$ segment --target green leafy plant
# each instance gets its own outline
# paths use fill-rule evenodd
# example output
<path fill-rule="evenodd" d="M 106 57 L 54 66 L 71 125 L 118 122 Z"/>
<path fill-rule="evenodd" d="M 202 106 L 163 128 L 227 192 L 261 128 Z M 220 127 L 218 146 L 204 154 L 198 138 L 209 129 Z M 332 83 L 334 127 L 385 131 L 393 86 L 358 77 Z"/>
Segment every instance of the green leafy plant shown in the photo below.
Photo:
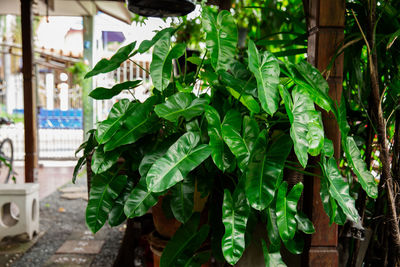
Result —
<path fill-rule="evenodd" d="M 93 153 L 91 165 L 93 173 L 90 197 L 86 212 L 87 225 L 95 233 L 108 221 L 113 227 L 128 218 L 142 216 L 157 203 L 160 196 L 167 197 L 172 214 L 182 225 L 167 245 L 161 259 L 161 266 L 198 266 L 212 255 L 217 258 L 222 252 L 223 260 L 233 265 L 239 261 L 251 238 L 252 224 L 258 221 L 266 223 L 269 242 L 262 241 L 266 266 L 285 265 L 280 254 L 281 243 L 292 253 L 301 254 L 304 243 L 302 233 L 311 234 L 315 231 L 311 222 L 300 209 L 298 204 L 304 187 L 302 182 L 290 187 L 286 181 L 285 170 L 290 168 L 302 173 L 306 167 L 318 167 L 310 163 L 309 156 L 320 156 L 321 180 L 321 196 L 324 207 L 332 222 L 344 224 L 346 218 L 355 222 L 359 220 L 354 198 L 350 195 L 348 181 L 343 177 L 333 156 L 333 144 L 325 135 L 320 111 L 314 105 L 333 113 L 341 127 L 343 148 L 346 152 L 348 163 L 357 175 L 364 190 L 372 197 L 376 197 L 376 186 L 360 157 L 360 152 L 348 134 L 344 107 L 338 107 L 328 95 L 328 84 L 318 70 L 305 62 L 280 61 L 268 51 L 263 51 L 250 40 L 245 55 L 237 53 L 238 31 L 232 15 L 225 10 L 216 15 L 211 8 L 204 8 L 202 16 L 203 29 L 206 33 L 206 49 L 200 57 L 184 58 L 197 66 L 197 72 L 187 73 L 182 65 L 178 76 L 172 70 L 173 60 L 184 55 L 185 45 L 181 43 L 173 45 L 171 39 L 175 32 L 172 28 L 163 29 L 151 40 L 143 42 L 137 51 L 135 42 L 122 48 L 109 60 L 101 60 L 86 77 L 113 70 L 136 53 L 141 53 L 153 47 L 153 59 L 149 69 L 153 84 L 152 96 L 142 103 L 125 99 L 115 104 L 106 120 L 99 122 L 97 128 L 91 131 L 88 141 L 81 146 L 85 155 L 79 160 L 75 173 L 84 165 L 88 155 Z M 123 90 L 134 90 L 139 81 L 115 85 L 112 89 L 97 88 L 90 94 L 97 99 L 107 99 Z M 208 223 L 200 222 L 199 215 L 193 211 L 195 191 L 210 199 L 203 213 L 209 214 Z M 290 152 L 297 157 L 296 163 L 287 159 Z M 204 244 L 210 235 L 212 251 Z"/>

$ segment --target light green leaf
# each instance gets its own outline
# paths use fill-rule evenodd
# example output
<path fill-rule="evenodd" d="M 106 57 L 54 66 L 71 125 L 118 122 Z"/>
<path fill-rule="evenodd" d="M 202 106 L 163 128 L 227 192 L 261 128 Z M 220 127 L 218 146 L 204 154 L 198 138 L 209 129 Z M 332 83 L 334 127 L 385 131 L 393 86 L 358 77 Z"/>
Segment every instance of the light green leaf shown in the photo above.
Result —
<path fill-rule="evenodd" d="M 118 172 L 113 175 L 104 173 L 99 175 L 92 176 L 92 181 L 89 199 L 88 204 L 86 210 L 86 222 L 90 230 L 95 233 L 102 228 L 106 221 L 113 206 L 114 206 L 115 200 L 127 184 L 127 175 L 118 175 Z"/>
<path fill-rule="evenodd" d="M 167 98 L 165 103 L 160 104 L 156 105 L 154 110 L 158 116 L 166 119 L 172 122 L 177 122 L 179 118 L 183 116 L 187 121 L 188 121 L 197 116 L 201 115 L 204 111 L 205 106 L 208 104 L 208 100 L 204 98 L 196 98 L 192 93 L 185 93 L 179 92 Z"/>
<path fill-rule="evenodd" d="M 266 267 L 286 267 L 287 265 L 283 262 L 282 257 L 279 251 L 275 252 L 269 252 L 265 241 L 261 239 L 262 245 L 264 258 Z"/>
<path fill-rule="evenodd" d="M 186 49 L 186 45 L 182 43 L 175 45 L 171 50 L 171 36 L 169 32 L 167 32 L 161 36 L 154 46 L 152 61 L 150 67 L 150 74 L 154 85 L 157 90 L 163 91 L 169 84 L 171 79 L 172 71 L 172 60 L 178 58 L 184 54 Z"/>
<path fill-rule="evenodd" d="M 263 130 L 258 137 L 251 155 L 246 174 L 246 180 L 245 184 L 246 196 L 251 206 L 255 209 L 261 211 L 268 207 L 274 198 L 276 189 L 277 189 L 281 181 L 283 173 L 283 169 L 286 159 L 290 152 L 292 147 L 292 142 L 289 136 L 285 135 L 276 140 L 267 150 L 267 142 L 266 138 L 267 132 Z"/>
<path fill-rule="evenodd" d="M 211 57 L 211 63 L 213 67 L 217 72 L 220 70 L 228 70 L 236 54 L 236 49 L 238 38 L 238 33 L 236 24 L 233 17 L 230 12 L 226 11 L 227 10 L 222 11 L 216 16 L 213 12 L 211 8 L 205 7 L 202 14 L 202 22 L 203 28 L 206 33 L 206 48 L 210 51 Z"/>
<path fill-rule="evenodd" d="M 148 173 L 146 178 L 148 189 L 153 192 L 161 192 L 168 189 L 184 179 L 190 171 L 191 171 L 199 165 L 211 155 L 211 149 L 206 145 L 198 145 L 200 141 L 199 133 L 189 132 L 179 138 L 168 150 L 165 155 L 160 158 L 153 164 Z"/>
<path fill-rule="evenodd" d="M 335 223 L 335 219 L 337 212 L 338 207 L 335 199 L 330 195 L 329 190 L 329 182 L 326 177 L 322 177 L 321 180 L 320 192 L 320 196 L 322 201 L 323 207 L 327 215 L 329 216 L 330 220 L 330 226 L 334 221 Z"/>
<path fill-rule="evenodd" d="M 208 135 L 210 139 L 209 144 L 211 151 L 211 156 L 215 164 L 220 170 L 224 172 L 229 169 L 235 166 L 235 160 L 234 156 L 229 149 L 225 143 L 223 139 L 222 132 L 222 127 L 219 114 L 216 109 L 211 106 L 207 106 L 205 110 L 205 116 L 207 120 L 208 124 Z"/>
<path fill-rule="evenodd" d="M 101 73 L 106 73 L 114 70 L 120 67 L 121 64 L 132 56 L 131 52 L 132 52 L 136 45 L 136 41 L 125 46 L 120 48 L 109 60 L 107 59 L 101 59 L 90 72 L 87 73 L 84 78 L 89 78 L 93 76 L 95 76 Z"/>
<path fill-rule="evenodd" d="M 129 197 L 125 203 L 124 210 L 125 215 L 129 218 L 140 217 L 147 213 L 147 211 L 157 203 L 159 194 L 154 193 L 147 190 L 146 180 L 145 177 L 142 177 L 139 182 L 129 195 Z"/>
<path fill-rule="evenodd" d="M 349 191 L 349 186 L 347 182 L 345 182 L 338 169 L 337 164 L 334 158 L 327 159 L 329 160 L 322 159 L 322 165 L 324 176 L 328 179 L 329 183 L 329 193 L 337 202 L 343 210 L 344 213 L 355 222 L 357 222 L 359 217 L 358 213 L 355 207 L 355 200 L 350 196 Z"/>
<path fill-rule="evenodd" d="M 301 87 L 295 87 L 292 92 L 293 100 L 293 110 L 292 108 L 293 120 L 291 123 L 290 135 L 294 144 L 294 150 L 299 161 L 304 168 L 306 167 L 308 159 L 308 152 L 312 155 L 318 155 L 323 148 L 324 136 L 320 112 L 316 111 L 313 103 L 308 93 Z"/>
<path fill-rule="evenodd" d="M 142 54 L 148 51 L 163 35 L 168 33 L 171 36 L 173 36 L 177 29 L 169 27 L 171 28 L 166 28 L 162 30 L 157 32 L 154 37 L 150 40 L 145 40 L 139 45 L 138 52 Z"/>
<path fill-rule="evenodd" d="M 127 81 L 116 85 L 109 89 L 110 88 L 99 87 L 93 90 L 89 93 L 89 96 L 93 98 L 93 99 L 100 100 L 110 99 L 115 96 L 119 94 L 124 90 L 133 89 L 139 86 L 142 81 L 141 80 L 138 80 L 134 81 Z"/>
<path fill-rule="evenodd" d="M 245 247 L 245 236 L 246 228 L 248 217 L 250 213 L 250 207 L 248 206 L 244 190 L 239 182 L 232 197 L 229 190 L 227 189 L 224 190 L 224 197 L 222 211 L 222 220 L 225 227 L 225 233 L 222 239 L 222 248 L 223 254 L 227 262 L 232 265 L 236 264 L 241 257 L 244 251 Z"/>
<path fill-rule="evenodd" d="M 258 92 L 258 96 L 262 107 L 266 112 L 272 116 L 276 111 L 278 107 L 279 96 L 278 87 L 279 81 L 280 69 L 278 61 L 273 54 L 266 51 L 260 56 L 256 46 L 252 40 L 250 40 L 248 46 L 249 69 L 255 75 L 257 82 Z"/>
<path fill-rule="evenodd" d="M 378 198 L 378 185 L 375 181 L 374 177 L 368 170 L 365 161 L 361 158 L 361 154 L 353 138 L 348 136 L 346 140 L 346 145 L 344 149 L 346 154 L 346 157 L 350 164 L 354 172 L 358 176 L 358 181 L 367 194 L 372 198 Z"/>

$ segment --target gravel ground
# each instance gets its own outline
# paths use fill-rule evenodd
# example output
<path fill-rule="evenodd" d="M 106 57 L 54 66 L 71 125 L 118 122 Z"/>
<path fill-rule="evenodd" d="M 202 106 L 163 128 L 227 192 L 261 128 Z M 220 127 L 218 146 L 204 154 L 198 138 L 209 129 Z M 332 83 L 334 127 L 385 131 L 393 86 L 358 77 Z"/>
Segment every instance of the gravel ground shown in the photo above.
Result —
<path fill-rule="evenodd" d="M 36 267 L 43 266 L 48 260 L 66 240 L 70 237 L 73 232 L 81 231 L 82 233 L 88 229 L 85 223 L 85 209 L 88 201 L 82 199 L 70 200 L 63 199 L 60 192 L 57 191 L 40 201 L 40 231 L 45 233 L 37 243 L 12 265 L 16 267 Z M 117 254 L 119 246 L 124 233 L 117 228 L 111 228 L 106 224 L 104 231 L 104 235 L 105 243 L 100 253 L 96 255 L 91 265 L 97 267 L 104 267 L 111 266 Z M 86 178 L 81 178 L 77 180 L 76 186 L 84 186 L 86 182 Z M 75 186 L 70 183 L 63 187 Z"/>

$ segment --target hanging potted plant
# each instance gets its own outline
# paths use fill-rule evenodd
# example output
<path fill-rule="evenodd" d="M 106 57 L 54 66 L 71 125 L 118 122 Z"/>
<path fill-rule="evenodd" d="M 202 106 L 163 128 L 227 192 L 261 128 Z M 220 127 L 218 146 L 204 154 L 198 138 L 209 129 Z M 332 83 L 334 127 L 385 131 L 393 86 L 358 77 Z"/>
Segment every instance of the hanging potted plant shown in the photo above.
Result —
<path fill-rule="evenodd" d="M 372 175 L 368 172 L 353 138 L 349 136 L 344 106 L 339 107 L 328 97 L 328 84 L 318 71 L 306 62 L 295 63 L 277 60 L 271 52 L 259 50 L 253 41 L 248 40 L 245 54 L 239 56 L 237 52 L 238 32 L 234 19 L 228 11 L 217 14 L 209 7 L 203 8 L 202 27 L 206 35 L 206 50 L 198 57 L 185 58 L 198 67 L 195 72 L 173 75 L 173 60 L 185 54 L 186 45 L 182 43 L 174 44 L 170 41 L 176 30 L 168 28 L 158 32 L 152 40 L 142 42 L 135 51 L 136 43 L 123 47 L 109 60 L 103 59 L 85 77 L 89 77 L 116 69 L 125 61 L 137 53 L 143 53 L 154 47 L 150 71 L 153 84 L 152 96 L 142 103 L 136 100 L 123 99 L 113 106 L 107 119 L 98 123 L 97 128 L 90 133 L 90 138 L 82 147 L 87 155 L 93 151 L 91 166 L 93 173 L 90 196 L 86 212 L 87 225 L 95 233 L 107 222 L 112 226 L 120 225 L 126 218 L 141 217 L 162 199 L 161 208 L 167 218 L 174 217 L 180 226 L 163 249 L 160 266 L 186 266 L 190 263 L 198 267 L 212 256 L 216 259 L 234 265 L 239 261 L 250 240 L 254 225 L 258 221 L 266 225 L 268 240 L 261 240 L 267 266 L 284 266 L 280 252 L 282 244 L 292 253 L 301 254 L 303 247 L 303 234 L 313 234 L 313 224 L 297 206 L 304 187 L 301 181 L 290 188 L 285 180 L 283 169 L 288 168 L 301 172 L 309 165 L 309 156 L 319 156 L 321 172 L 321 195 L 324 208 L 333 223 L 343 224 L 348 219 L 358 222 L 358 214 L 347 183 L 341 175 L 334 158 L 332 142 L 325 136 L 320 112 L 314 105 L 334 114 L 339 124 L 342 136 L 342 148 L 346 155 L 348 165 L 358 177 L 358 181 L 370 197 L 376 197 L 377 187 Z M 124 90 L 132 91 L 141 81 L 127 81 L 109 89 L 96 88 L 89 95 L 96 99 L 109 99 Z M 207 202 L 202 217 L 195 208 L 195 195 Z M 85 155 L 78 162 L 75 173 L 85 164 Z M 286 160 L 292 150 L 296 156 L 297 162 Z M 204 245 L 206 240 L 210 240 L 211 248 Z"/>

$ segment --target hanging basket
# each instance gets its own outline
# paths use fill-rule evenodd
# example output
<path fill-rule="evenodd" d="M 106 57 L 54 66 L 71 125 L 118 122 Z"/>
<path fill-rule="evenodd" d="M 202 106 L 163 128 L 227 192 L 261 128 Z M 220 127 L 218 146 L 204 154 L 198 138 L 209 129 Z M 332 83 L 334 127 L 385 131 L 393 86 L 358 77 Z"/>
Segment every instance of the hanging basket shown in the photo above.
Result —
<path fill-rule="evenodd" d="M 147 17 L 167 17 L 182 16 L 187 14 L 191 12 L 195 9 L 195 5 L 193 0 L 127 0 L 128 8 L 131 12 Z"/>

